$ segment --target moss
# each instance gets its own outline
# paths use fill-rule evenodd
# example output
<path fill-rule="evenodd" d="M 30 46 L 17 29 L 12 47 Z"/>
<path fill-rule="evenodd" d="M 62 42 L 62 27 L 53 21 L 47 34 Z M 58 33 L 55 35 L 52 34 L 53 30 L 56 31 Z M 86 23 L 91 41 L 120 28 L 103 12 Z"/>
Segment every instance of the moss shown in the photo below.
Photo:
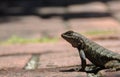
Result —
<path fill-rule="evenodd" d="M 83 34 L 88 35 L 106 35 L 116 33 L 116 31 L 112 30 L 94 30 L 92 31 L 88 31 L 83 33 Z"/>
<path fill-rule="evenodd" d="M 27 39 L 29 38 L 24 38 L 17 36 L 15 36 L 15 35 L 11 37 L 5 41 L 1 41 L 0 44 L 21 44 L 34 43 L 44 43 L 53 42 L 57 42 L 58 40 L 58 38 L 51 38 L 47 37 L 39 38 L 35 38 Z"/>

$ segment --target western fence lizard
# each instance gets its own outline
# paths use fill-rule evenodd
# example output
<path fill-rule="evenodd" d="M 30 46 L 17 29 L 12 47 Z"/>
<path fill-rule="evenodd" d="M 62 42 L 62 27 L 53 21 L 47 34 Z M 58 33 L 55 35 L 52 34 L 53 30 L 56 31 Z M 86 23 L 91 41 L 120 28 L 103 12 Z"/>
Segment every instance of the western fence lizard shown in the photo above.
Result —
<path fill-rule="evenodd" d="M 115 70 L 120 70 L 120 54 L 113 52 L 103 47 L 92 41 L 80 34 L 76 32 L 72 31 L 68 31 L 64 33 L 61 35 L 66 41 L 67 41 L 74 47 L 78 49 L 80 56 L 82 64 L 82 70 L 85 70 L 86 64 L 86 58 L 92 62 L 95 66 L 102 68 L 110 69 Z"/>

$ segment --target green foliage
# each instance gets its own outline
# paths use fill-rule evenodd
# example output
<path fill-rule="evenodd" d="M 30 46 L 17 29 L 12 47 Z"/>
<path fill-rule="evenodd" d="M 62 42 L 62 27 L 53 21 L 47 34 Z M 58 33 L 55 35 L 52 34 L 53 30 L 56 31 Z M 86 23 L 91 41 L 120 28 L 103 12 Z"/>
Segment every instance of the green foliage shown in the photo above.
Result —
<path fill-rule="evenodd" d="M 56 38 L 50 38 L 46 37 L 40 38 L 31 38 L 31 39 L 19 37 L 14 35 L 15 36 L 10 37 L 9 39 L 5 41 L 1 41 L 0 44 L 21 44 L 34 43 L 44 43 L 53 42 L 57 42 L 59 40 Z"/>
<path fill-rule="evenodd" d="M 90 35 L 104 35 L 116 33 L 116 31 L 112 30 L 95 30 L 91 31 L 88 31 L 83 34 Z"/>

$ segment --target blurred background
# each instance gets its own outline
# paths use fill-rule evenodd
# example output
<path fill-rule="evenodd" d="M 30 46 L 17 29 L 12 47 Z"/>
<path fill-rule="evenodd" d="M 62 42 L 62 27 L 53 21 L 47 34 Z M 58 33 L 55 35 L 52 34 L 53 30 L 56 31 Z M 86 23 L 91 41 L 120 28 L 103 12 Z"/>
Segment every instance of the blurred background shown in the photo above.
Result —
<path fill-rule="evenodd" d="M 89 33 L 89 31 L 94 33 L 94 31 L 103 31 L 116 31 L 117 28 L 118 30 L 119 25 L 120 13 L 120 9 L 118 8 L 120 3 L 119 0 L 115 1 L 117 0 L 111 1 L 113 0 L 73 0 L 50 0 L 52 1 L 46 0 L 11 0 L 13 1 L 5 0 L 1 0 L 0 3 L 0 40 L 5 40 L 13 36 L 18 36 L 24 38 L 29 38 L 48 37 L 59 37 L 62 32 L 69 30 L 74 30 L 80 32 L 84 32 Z"/>
<path fill-rule="evenodd" d="M 120 46 L 120 14 L 120 0 L 1 0 L 0 3 L 0 58 L 0 68 L 6 67 L 7 68 L 22 68 L 31 69 L 32 67 L 28 68 L 30 67 L 26 66 L 30 64 L 27 64 L 33 59 L 39 65 L 33 67 L 37 68 L 41 68 L 56 67 L 64 66 L 79 65 L 80 63 L 79 56 L 76 49 L 72 48 L 68 43 L 61 38 L 61 34 L 66 31 L 71 30 L 75 31 L 82 34 L 92 40 L 116 52 L 120 53 L 118 50 L 120 50 L 119 46 Z M 33 54 L 37 54 L 36 56 Z M 39 61 L 37 60 L 39 57 Z"/>

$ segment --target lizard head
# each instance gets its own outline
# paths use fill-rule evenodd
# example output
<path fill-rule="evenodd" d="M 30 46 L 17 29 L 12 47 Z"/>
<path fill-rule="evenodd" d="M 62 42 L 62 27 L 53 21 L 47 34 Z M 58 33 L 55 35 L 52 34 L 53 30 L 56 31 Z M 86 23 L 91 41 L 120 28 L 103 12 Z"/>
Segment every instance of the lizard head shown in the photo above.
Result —
<path fill-rule="evenodd" d="M 68 31 L 60 35 L 64 38 L 64 39 L 70 43 L 73 47 L 77 47 L 82 45 L 83 43 L 82 39 L 79 37 L 79 34 L 73 31 Z"/>

